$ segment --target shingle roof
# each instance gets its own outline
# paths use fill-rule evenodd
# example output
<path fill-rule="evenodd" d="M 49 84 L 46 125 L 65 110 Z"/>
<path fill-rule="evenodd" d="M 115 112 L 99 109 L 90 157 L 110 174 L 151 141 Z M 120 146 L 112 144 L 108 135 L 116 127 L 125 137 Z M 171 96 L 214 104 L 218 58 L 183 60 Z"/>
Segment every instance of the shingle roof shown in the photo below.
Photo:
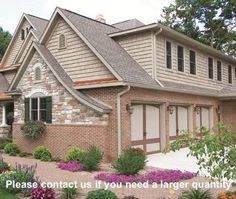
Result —
<path fill-rule="evenodd" d="M 28 19 L 36 29 L 37 30 L 33 30 L 33 31 L 37 37 L 39 40 L 42 35 L 48 23 L 48 20 L 41 18 L 39 18 L 39 17 L 28 14 L 24 14 L 26 15 Z"/>
<path fill-rule="evenodd" d="M 88 41 L 106 61 L 112 68 L 121 78 L 125 82 L 137 84 L 149 85 L 153 87 L 160 87 L 156 81 L 150 76 L 148 74 L 127 52 L 117 43 L 111 38 L 107 35 L 109 34 L 118 30 L 118 29 L 112 26 L 102 23 L 96 21 L 80 15 L 64 9 L 59 8 L 65 16 Z"/>
<path fill-rule="evenodd" d="M 113 24 L 112 25 L 117 28 L 121 30 L 126 30 L 135 28 L 145 25 L 137 19 L 131 19 L 129 20 L 125 20 L 127 21 L 120 22 Z"/>
<path fill-rule="evenodd" d="M 7 91 L 9 84 L 7 80 L 1 72 L 0 75 L 0 92 L 2 92 Z"/>
<path fill-rule="evenodd" d="M 53 69 L 64 83 L 65 84 L 69 87 L 71 91 L 79 97 L 93 105 L 102 109 L 106 112 L 108 112 L 112 109 L 111 108 L 98 100 L 96 100 L 85 94 L 80 91 L 77 91 L 77 90 L 73 88 L 73 84 L 74 84 L 70 77 L 68 75 L 60 65 L 55 58 L 47 48 L 43 45 L 36 43 L 35 44 L 36 47 Z"/>

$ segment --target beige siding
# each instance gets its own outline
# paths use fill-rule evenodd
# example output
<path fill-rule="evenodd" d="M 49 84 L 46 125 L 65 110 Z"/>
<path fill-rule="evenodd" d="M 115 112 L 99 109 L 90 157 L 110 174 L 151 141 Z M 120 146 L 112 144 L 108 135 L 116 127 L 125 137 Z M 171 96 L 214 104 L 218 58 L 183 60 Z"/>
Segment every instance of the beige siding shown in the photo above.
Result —
<path fill-rule="evenodd" d="M 19 60 L 18 63 L 22 63 L 22 62 L 28 51 L 32 43 L 32 42 L 36 40 L 32 35 L 31 37 L 23 52 L 22 55 L 17 59 Z"/>
<path fill-rule="evenodd" d="M 157 78 L 161 80 L 174 81 L 180 83 L 184 83 L 190 85 L 196 85 L 204 87 L 209 88 L 221 89 L 222 87 L 235 88 L 236 90 L 236 80 L 234 74 L 235 68 L 232 64 L 233 69 L 232 72 L 233 80 L 233 84 L 228 84 L 228 63 L 223 60 L 219 59 L 216 57 L 207 54 L 202 51 L 196 50 L 195 48 L 185 44 L 180 43 L 171 38 L 167 38 L 158 34 L 156 42 L 156 53 L 157 61 L 156 59 L 157 71 L 157 75 L 156 73 Z M 184 48 L 184 72 L 179 72 L 177 66 L 177 45 L 182 45 Z M 166 69 L 166 62 L 165 47 L 166 39 L 172 43 L 172 69 Z M 197 75 L 191 75 L 189 68 L 189 49 L 196 51 L 196 63 Z M 208 78 L 208 57 L 213 57 L 214 75 L 214 80 Z M 222 61 L 222 82 L 217 81 L 217 67 L 216 69 L 217 60 Z"/>
<path fill-rule="evenodd" d="M 16 70 L 11 70 L 13 71 L 8 71 L 4 72 L 4 75 L 7 80 L 9 84 L 11 83 L 16 73 Z"/>
<path fill-rule="evenodd" d="M 46 45 L 51 52 L 55 57 L 60 64 L 65 70 L 72 79 L 74 81 L 80 81 L 95 80 L 100 79 L 115 78 L 111 73 L 95 55 L 88 47 L 69 26 L 63 19 L 59 19 L 59 20 L 53 32 Z M 58 49 L 58 38 L 61 33 L 65 34 L 66 38 L 67 47 L 63 49 Z"/>
<path fill-rule="evenodd" d="M 147 32 L 145 33 L 141 33 L 133 35 L 126 36 L 117 38 L 116 41 L 132 56 L 134 60 L 142 66 L 149 75 L 152 75 L 152 37 L 151 32 Z"/>
<path fill-rule="evenodd" d="M 15 40 L 9 52 L 7 57 L 6 58 L 6 59 L 3 64 L 5 68 L 6 67 L 11 66 L 13 63 L 21 47 L 21 46 L 25 40 L 21 40 L 21 29 L 27 29 L 25 28 L 30 27 L 30 25 L 24 18 L 24 21 L 19 31 L 15 36 Z"/>

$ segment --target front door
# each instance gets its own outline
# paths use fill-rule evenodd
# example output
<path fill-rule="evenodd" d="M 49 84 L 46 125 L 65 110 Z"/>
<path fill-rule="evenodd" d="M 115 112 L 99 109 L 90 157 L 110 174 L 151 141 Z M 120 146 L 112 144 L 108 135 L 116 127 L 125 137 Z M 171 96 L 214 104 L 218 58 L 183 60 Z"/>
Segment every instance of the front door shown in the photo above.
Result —
<path fill-rule="evenodd" d="M 143 149 L 147 154 L 156 153 L 160 151 L 160 109 L 158 105 L 138 104 L 140 105 L 133 105 L 133 112 L 131 116 L 131 135 L 132 147 L 138 147 Z"/>

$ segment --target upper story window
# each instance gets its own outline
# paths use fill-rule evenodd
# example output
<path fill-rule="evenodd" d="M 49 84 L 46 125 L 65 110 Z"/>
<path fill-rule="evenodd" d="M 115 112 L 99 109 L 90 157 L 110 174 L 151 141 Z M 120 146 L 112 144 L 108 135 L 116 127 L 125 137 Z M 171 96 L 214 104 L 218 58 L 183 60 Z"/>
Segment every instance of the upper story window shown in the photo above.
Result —
<path fill-rule="evenodd" d="M 66 38 L 64 34 L 60 34 L 59 36 L 59 40 L 58 43 L 59 41 L 58 45 L 59 49 L 67 48 L 66 47 Z"/>
<path fill-rule="evenodd" d="M 213 79 L 213 74 L 214 76 L 213 69 L 213 58 L 209 57 L 208 60 L 208 75 L 209 79 Z"/>
<path fill-rule="evenodd" d="M 41 77 L 42 79 L 41 74 L 41 68 L 40 67 L 36 67 L 35 70 L 35 81 L 41 81 Z"/>
<path fill-rule="evenodd" d="M 30 30 L 27 26 L 26 31 L 26 35 L 30 34 L 29 33 L 29 29 Z"/>
<path fill-rule="evenodd" d="M 234 69 L 235 75 L 235 79 L 236 77 L 236 66 Z"/>
<path fill-rule="evenodd" d="M 24 40 L 25 38 L 25 30 L 23 28 L 21 31 L 21 40 Z"/>
<path fill-rule="evenodd" d="M 183 47 L 178 45 L 177 48 L 178 63 L 178 71 L 184 72 L 184 48 Z"/>
<path fill-rule="evenodd" d="M 196 55 L 195 51 L 191 50 L 189 52 L 190 69 L 190 74 L 196 75 Z"/>
<path fill-rule="evenodd" d="M 172 68 L 172 64 L 171 49 L 171 42 L 167 41 L 166 42 L 166 67 L 170 69 Z"/>
<path fill-rule="evenodd" d="M 232 66 L 230 65 L 228 65 L 228 83 L 231 84 L 232 84 Z"/>
<path fill-rule="evenodd" d="M 218 81 L 222 81 L 222 70 L 221 61 L 217 61 L 217 79 Z"/>

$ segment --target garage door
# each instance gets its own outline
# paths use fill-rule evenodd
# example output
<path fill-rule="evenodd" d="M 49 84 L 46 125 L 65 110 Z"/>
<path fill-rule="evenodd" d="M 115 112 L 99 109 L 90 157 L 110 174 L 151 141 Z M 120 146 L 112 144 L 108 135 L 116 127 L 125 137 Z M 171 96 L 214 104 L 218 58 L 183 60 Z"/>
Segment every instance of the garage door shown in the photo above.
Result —
<path fill-rule="evenodd" d="M 185 131 L 188 130 L 188 107 L 180 106 L 172 106 L 170 107 L 169 116 L 169 138 L 170 140 L 174 140 L 179 136 Z"/>
<path fill-rule="evenodd" d="M 196 120 L 196 125 L 197 127 L 201 127 L 210 128 L 210 112 L 209 107 L 197 107 Z"/>
<path fill-rule="evenodd" d="M 139 105 L 133 105 L 133 112 L 131 116 L 131 135 L 132 147 L 138 147 L 143 149 L 147 154 L 156 153 L 160 151 L 160 110 L 159 106 L 153 105 L 145 105 L 141 104 Z"/>

